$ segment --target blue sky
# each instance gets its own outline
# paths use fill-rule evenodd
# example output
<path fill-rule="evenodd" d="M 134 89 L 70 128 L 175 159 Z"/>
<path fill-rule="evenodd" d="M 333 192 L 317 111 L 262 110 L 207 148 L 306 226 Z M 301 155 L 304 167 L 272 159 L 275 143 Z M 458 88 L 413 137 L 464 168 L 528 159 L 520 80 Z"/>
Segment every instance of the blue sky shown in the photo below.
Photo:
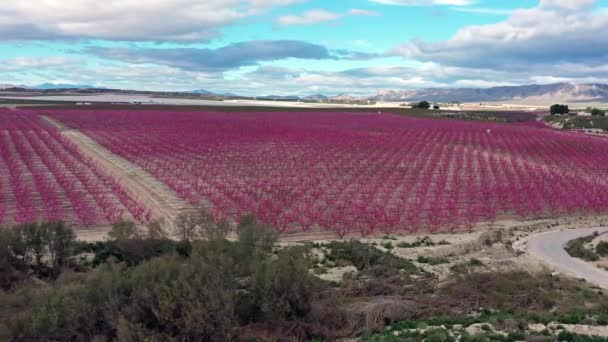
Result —
<path fill-rule="evenodd" d="M 64 1 L 30 0 L 5 4 L 0 11 L 0 84 L 68 83 L 147 90 L 184 90 L 205 89 L 216 92 L 230 92 L 248 95 L 271 94 L 372 94 L 379 91 L 441 87 L 483 87 L 537 83 L 572 82 L 608 82 L 608 0 L 324 0 L 157 0 L 144 2 L 135 0 L 80 0 Z"/>

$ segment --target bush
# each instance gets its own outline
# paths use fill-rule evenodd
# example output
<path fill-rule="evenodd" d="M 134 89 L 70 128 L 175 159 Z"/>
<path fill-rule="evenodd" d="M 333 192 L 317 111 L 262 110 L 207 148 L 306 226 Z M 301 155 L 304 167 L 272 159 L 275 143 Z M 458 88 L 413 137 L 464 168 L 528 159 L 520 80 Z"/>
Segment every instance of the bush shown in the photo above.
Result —
<path fill-rule="evenodd" d="M 397 244 L 397 247 L 402 248 L 415 248 L 424 246 L 426 247 L 430 247 L 438 245 L 449 245 L 450 243 L 444 240 L 440 241 L 441 242 L 435 243 L 430 237 L 426 236 L 421 238 L 417 238 L 414 242 L 401 242 Z"/>
<path fill-rule="evenodd" d="M 567 105 L 555 104 L 550 107 L 550 111 L 551 115 L 559 115 L 568 114 L 570 111 L 568 106 Z"/>
<path fill-rule="evenodd" d="M 412 108 L 425 109 L 429 109 L 431 108 L 431 104 L 429 102 L 425 101 L 420 101 L 422 102 L 417 103 L 412 106 Z"/>
<path fill-rule="evenodd" d="M 11 288 L 22 279 L 24 274 L 33 271 L 39 277 L 53 279 L 59 276 L 62 267 L 66 266 L 73 254 L 75 243 L 75 233 L 61 221 L 53 222 L 33 223 L 0 229 L 0 287 L 6 290 Z"/>
<path fill-rule="evenodd" d="M 596 253 L 601 256 L 608 256 L 608 242 L 606 241 L 602 241 L 598 243 L 596 247 Z"/>
<path fill-rule="evenodd" d="M 294 247 L 273 253 L 276 233 L 250 216 L 239 224 L 239 238 L 233 242 L 220 238 L 192 242 L 191 252 L 184 256 L 172 251 L 178 242 L 156 239 L 137 238 L 116 240 L 93 245 L 92 248 L 102 248 L 108 260 L 84 276 L 62 278 L 53 286 L 37 291 L 27 289 L 6 299 L 2 297 L 0 333 L 3 340 L 13 341 L 32 340 L 89 340 L 103 338 L 107 340 L 154 340 L 213 341 L 234 340 L 239 327 L 259 322 L 299 320 L 305 321 L 311 311 L 315 286 L 321 286 L 309 272 L 310 265 L 307 248 Z M 128 225 L 121 224 L 120 232 L 129 231 Z M 114 263 L 120 257 L 126 263 Z"/>
<path fill-rule="evenodd" d="M 369 244 L 366 244 L 356 240 L 345 242 L 332 242 L 326 247 L 330 250 L 326 256 L 330 261 L 337 262 L 345 261 L 354 266 L 359 270 L 370 270 L 376 267 L 389 267 L 395 270 L 401 270 L 414 271 L 416 268 L 412 263 L 404 259 L 397 257 L 390 253 L 382 251 Z"/>
<path fill-rule="evenodd" d="M 586 244 L 593 240 L 594 236 L 586 237 L 578 238 L 568 242 L 565 247 L 565 251 L 566 250 L 570 256 L 588 261 L 595 261 L 599 260 L 599 256 L 592 250 L 586 247 Z"/>
<path fill-rule="evenodd" d="M 421 263 L 432 265 L 436 265 L 445 264 L 450 262 L 448 259 L 439 257 L 432 257 L 418 256 L 417 260 L 420 264 Z"/>

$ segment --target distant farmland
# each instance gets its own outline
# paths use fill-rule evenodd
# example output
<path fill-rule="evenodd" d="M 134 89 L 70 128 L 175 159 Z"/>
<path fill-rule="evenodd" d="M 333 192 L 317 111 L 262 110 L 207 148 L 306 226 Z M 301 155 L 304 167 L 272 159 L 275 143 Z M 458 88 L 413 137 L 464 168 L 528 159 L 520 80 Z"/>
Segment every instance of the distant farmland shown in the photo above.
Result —
<path fill-rule="evenodd" d="M 551 215 L 567 215 L 605 212 L 608 208 L 608 185 L 605 180 L 608 169 L 608 140 L 588 136 L 553 131 L 539 124 L 500 124 L 416 118 L 385 114 L 320 112 L 263 112 L 229 113 L 212 112 L 101 110 L 45 110 L 39 112 L 84 133 L 115 154 L 135 164 L 164 183 L 182 199 L 194 206 L 205 206 L 217 217 L 236 219 L 250 212 L 282 231 L 320 229 L 333 231 L 340 235 L 356 232 L 366 235 L 376 232 L 466 230 L 481 221 L 492 221 L 504 217 L 530 218 Z"/>

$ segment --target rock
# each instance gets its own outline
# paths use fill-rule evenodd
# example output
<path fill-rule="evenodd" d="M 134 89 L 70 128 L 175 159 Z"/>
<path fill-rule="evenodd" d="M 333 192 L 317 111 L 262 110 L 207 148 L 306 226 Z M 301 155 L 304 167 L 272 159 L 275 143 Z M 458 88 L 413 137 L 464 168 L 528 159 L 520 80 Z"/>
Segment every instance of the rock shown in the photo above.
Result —
<path fill-rule="evenodd" d="M 456 324 L 454 325 L 453 325 L 452 329 L 456 331 L 462 331 L 463 327 L 461 324 Z"/>
<path fill-rule="evenodd" d="M 529 324 L 528 326 L 528 330 L 534 332 L 541 332 L 547 329 L 547 328 L 544 324 L 540 324 L 541 323 L 537 324 Z"/>
<path fill-rule="evenodd" d="M 485 333 L 485 331 L 482 327 L 487 325 L 489 324 L 483 323 L 475 323 L 477 324 L 473 324 L 466 328 L 465 330 L 470 336 L 474 336 L 479 335 Z"/>

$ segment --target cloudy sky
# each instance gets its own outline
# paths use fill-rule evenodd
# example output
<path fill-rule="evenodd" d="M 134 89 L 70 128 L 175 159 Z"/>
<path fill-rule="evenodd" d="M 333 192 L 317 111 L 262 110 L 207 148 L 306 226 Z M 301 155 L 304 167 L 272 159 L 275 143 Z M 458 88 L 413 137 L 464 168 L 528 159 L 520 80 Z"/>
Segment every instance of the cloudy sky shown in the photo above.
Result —
<path fill-rule="evenodd" d="M 30 0 L 6 2 L 0 9 L 0 83 L 34 85 L 49 82 L 149 90 L 184 90 L 205 89 L 215 92 L 229 92 L 247 95 L 274 94 L 372 94 L 384 89 L 415 89 L 429 87 L 484 87 L 535 83 L 574 82 L 608 82 L 608 0 L 203 0 Z"/>

